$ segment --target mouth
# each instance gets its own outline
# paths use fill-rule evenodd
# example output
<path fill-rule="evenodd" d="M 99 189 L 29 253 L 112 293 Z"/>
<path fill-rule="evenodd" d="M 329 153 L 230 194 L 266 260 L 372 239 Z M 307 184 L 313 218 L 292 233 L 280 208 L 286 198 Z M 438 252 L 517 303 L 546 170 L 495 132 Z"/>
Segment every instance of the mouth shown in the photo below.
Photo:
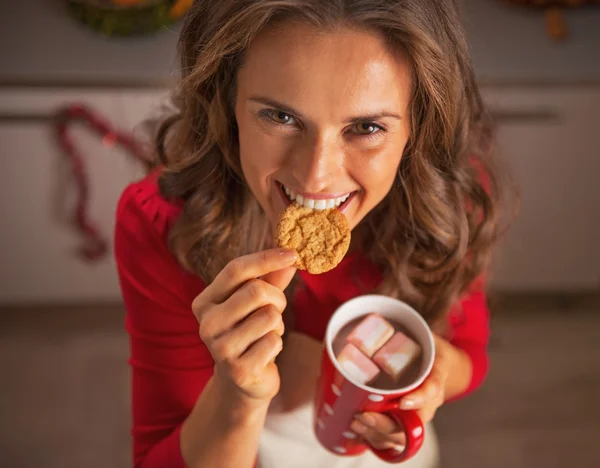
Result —
<path fill-rule="evenodd" d="M 294 202 L 299 205 L 308 208 L 318 210 L 323 210 L 337 208 L 342 213 L 354 197 L 357 191 L 350 192 L 342 194 L 333 194 L 328 198 L 319 195 L 318 198 L 310 198 L 299 193 L 279 182 L 275 182 L 283 199 L 287 206 Z"/>

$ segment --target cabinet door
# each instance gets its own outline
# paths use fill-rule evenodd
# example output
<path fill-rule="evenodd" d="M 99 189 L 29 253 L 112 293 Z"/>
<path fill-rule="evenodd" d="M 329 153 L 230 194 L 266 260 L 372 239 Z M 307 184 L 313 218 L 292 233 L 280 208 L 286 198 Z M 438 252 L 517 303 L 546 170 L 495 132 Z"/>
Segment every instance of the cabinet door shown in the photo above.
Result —
<path fill-rule="evenodd" d="M 84 240 L 57 216 L 57 196 L 64 191 L 69 202 L 74 202 L 73 179 L 70 175 L 64 156 L 58 148 L 50 121 L 43 118 L 55 111 L 58 107 L 71 102 L 82 102 L 101 114 L 109 121 L 122 128 L 127 122 L 117 106 L 118 94 L 114 92 L 53 92 L 37 90 L 14 90 L 0 94 L 0 131 L 2 166 L 0 177 L 0 218 L 2 222 L 0 252 L 0 303 L 36 303 L 86 301 L 118 301 L 120 296 L 112 251 L 99 262 L 89 263 L 77 256 L 77 250 Z M 143 174 L 142 167 L 119 148 L 104 147 L 100 139 L 81 126 L 74 125 L 71 133 L 84 158 L 90 189 L 89 216 L 112 246 L 115 210 L 119 196 L 127 184 Z"/>
<path fill-rule="evenodd" d="M 129 128 L 132 128 L 139 138 L 146 138 L 147 134 L 143 124 L 149 119 L 157 119 L 168 114 L 172 109 L 169 90 L 165 89 L 134 89 L 120 92 L 117 101 L 117 105 L 118 111 L 124 120 L 125 125 Z"/>
<path fill-rule="evenodd" d="M 507 159 L 522 190 L 522 204 L 520 214 L 498 252 L 492 286 L 501 290 L 533 290 L 562 291 L 595 289 L 600 286 L 600 185 L 600 123 L 596 112 L 600 105 L 600 90 L 591 88 L 571 89 L 548 89 L 484 90 L 485 97 L 498 117 L 498 136 L 501 155 Z"/>

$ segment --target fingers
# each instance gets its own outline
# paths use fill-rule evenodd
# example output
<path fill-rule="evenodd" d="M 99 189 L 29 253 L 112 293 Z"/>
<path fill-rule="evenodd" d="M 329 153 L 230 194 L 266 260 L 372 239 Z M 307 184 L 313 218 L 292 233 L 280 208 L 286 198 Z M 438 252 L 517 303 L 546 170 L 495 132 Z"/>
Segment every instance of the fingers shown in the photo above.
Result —
<path fill-rule="evenodd" d="M 230 328 L 247 317 L 250 313 L 268 305 L 272 305 L 281 313 L 285 308 L 287 304 L 287 300 L 284 293 L 278 288 L 260 279 L 254 279 L 247 282 L 219 307 L 224 311 L 222 322 L 225 324 L 226 328 Z"/>
<path fill-rule="evenodd" d="M 406 443 L 405 435 L 402 428 L 396 424 L 396 422 L 384 414 L 374 413 L 363 413 L 354 420 L 351 425 L 351 429 L 360 436 L 373 447 L 379 449 L 395 448 L 399 450 L 403 450 Z"/>
<path fill-rule="evenodd" d="M 384 414 L 368 412 L 357 415 L 356 420 L 368 427 L 376 429 L 379 432 L 386 435 L 398 430 L 398 426 L 394 420 Z"/>
<path fill-rule="evenodd" d="M 213 282 L 198 295 L 192 304 L 192 309 L 198 321 L 200 338 L 207 346 L 215 362 L 215 373 L 225 384 L 224 388 L 231 389 L 233 397 L 271 399 L 279 389 L 279 374 L 274 361 L 282 348 L 281 336 L 284 331 L 282 312 L 286 306 L 286 299 L 282 289 L 288 285 L 296 269 L 291 267 L 296 259 L 296 252 L 285 249 L 273 249 L 233 260 L 219 273 Z"/>
<path fill-rule="evenodd" d="M 447 373 L 446 368 L 443 364 L 443 359 L 438 359 L 430 374 L 421 386 L 416 390 L 402 398 L 399 407 L 404 410 L 416 410 L 423 423 L 426 423 L 432 420 L 437 410 L 445 402 L 445 386 L 447 378 Z"/>
<path fill-rule="evenodd" d="M 243 353 L 239 359 L 240 364 L 243 366 L 249 366 L 253 365 L 257 367 L 256 371 L 259 372 L 266 366 L 274 361 L 277 356 L 282 349 L 283 344 L 282 339 L 275 331 L 271 331 L 254 343 Z"/>
<path fill-rule="evenodd" d="M 400 403 L 400 409 L 406 410 L 419 409 L 426 405 L 428 402 L 435 401 L 441 396 L 443 401 L 444 388 L 447 376 L 445 372 L 435 366 L 431 373 L 420 387 L 411 393 L 403 397 Z"/>
<path fill-rule="evenodd" d="M 284 293 L 274 286 L 258 279 L 254 279 L 247 282 L 222 304 L 205 308 L 203 312 L 197 314 L 200 327 L 200 335 L 204 342 L 208 343 L 219 338 L 223 334 L 231 330 L 256 311 L 271 304 L 281 315 L 286 306 L 286 298 Z M 252 335 L 253 341 L 258 339 L 262 335 Z M 260 312 L 273 315 L 270 309 L 266 312 Z M 275 320 L 274 316 L 270 318 Z"/>
<path fill-rule="evenodd" d="M 432 421 L 436 413 L 439 408 L 444 402 L 436 398 L 436 400 L 417 411 L 417 413 L 424 425 L 429 422 Z"/>
<path fill-rule="evenodd" d="M 265 375 L 265 371 L 276 371 L 276 365 L 273 363 L 276 357 L 282 349 L 282 340 L 273 330 L 260 339 L 249 348 L 240 358 L 227 361 L 223 363 L 228 372 L 229 377 L 236 386 L 241 389 L 249 389 L 264 382 Z"/>
<path fill-rule="evenodd" d="M 245 352 L 252 344 L 273 330 L 278 336 L 282 336 L 284 331 L 284 326 L 281 313 L 274 305 L 270 304 L 259 309 L 251 314 L 238 325 L 230 331 L 217 338 L 216 342 L 218 347 L 220 341 L 227 341 L 230 345 L 224 353 L 227 359 L 235 359 Z"/>
<path fill-rule="evenodd" d="M 283 269 L 266 274 L 261 279 L 266 282 L 278 288 L 283 291 L 287 288 L 295 274 L 297 269 L 296 267 L 288 267 Z"/>
<path fill-rule="evenodd" d="M 407 401 L 403 399 L 400 404 L 400 409 L 412 409 L 417 410 L 417 413 L 424 424 L 432 420 L 438 408 L 443 404 L 445 399 L 444 396 L 443 384 L 437 379 L 432 379 L 427 381 L 417 390 L 404 398 L 411 398 Z"/>
<path fill-rule="evenodd" d="M 437 381 L 427 380 L 419 389 L 404 397 L 400 403 L 400 409 L 406 410 L 421 409 L 426 403 L 426 402 L 435 398 L 437 394 L 441 393 L 441 386 Z"/>
<path fill-rule="evenodd" d="M 248 281 L 291 266 L 295 262 L 297 255 L 293 250 L 277 248 L 259 252 L 234 259 L 221 271 L 207 289 L 206 299 L 215 304 L 219 304 L 223 302 L 235 292 L 240 285 Z"/>

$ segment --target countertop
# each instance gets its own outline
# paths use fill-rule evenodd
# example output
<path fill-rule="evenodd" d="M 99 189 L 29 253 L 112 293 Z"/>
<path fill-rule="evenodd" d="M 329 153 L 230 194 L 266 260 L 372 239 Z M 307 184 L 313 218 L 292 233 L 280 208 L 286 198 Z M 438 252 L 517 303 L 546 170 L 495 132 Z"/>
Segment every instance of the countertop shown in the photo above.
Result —
<path fill-rule="evenodd" d="M 149 37 L 117 39 L 105 38 L 72 20 L 61 0 L 25 0 L 11 2 L 10 8 L 5 7 L 0 18 L 0 85 L 13 85 L 21 83 L 57 83 L 91 85 L 161 85 L 178 79 L 176 44 L 180 24 Z M 463 0 L 463 11 L 476 72 L 481 82 L 600 82 L 600 8 L 589 8 L 567 12 L 571 35 L 568 40 L 559 44 L 553 42 L 545 35 L 543 15 L 539 12 L 508 6 L 499 0 Z"/>

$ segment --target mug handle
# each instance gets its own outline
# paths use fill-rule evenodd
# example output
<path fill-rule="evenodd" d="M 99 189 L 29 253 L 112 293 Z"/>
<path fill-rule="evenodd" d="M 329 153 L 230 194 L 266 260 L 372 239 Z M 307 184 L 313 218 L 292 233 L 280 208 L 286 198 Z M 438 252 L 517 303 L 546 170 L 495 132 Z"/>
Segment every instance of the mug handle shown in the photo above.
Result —
<path fill-rule="evenodd" d="M 392 448 L 386 449 L 377 449 L 369 445 L 370 450 L 380 459 L 389 463 L 398 463 L 406 461 L 414 456 L 420 449 L 424 441 L 424 429 L 423 424 L 416 411 L 410 410 L 401 410 L 396 406 L 386 409 L 384 413 L 401 425 L 404 430 L 406 439 L 405 449 L 401 452 Z"/>

